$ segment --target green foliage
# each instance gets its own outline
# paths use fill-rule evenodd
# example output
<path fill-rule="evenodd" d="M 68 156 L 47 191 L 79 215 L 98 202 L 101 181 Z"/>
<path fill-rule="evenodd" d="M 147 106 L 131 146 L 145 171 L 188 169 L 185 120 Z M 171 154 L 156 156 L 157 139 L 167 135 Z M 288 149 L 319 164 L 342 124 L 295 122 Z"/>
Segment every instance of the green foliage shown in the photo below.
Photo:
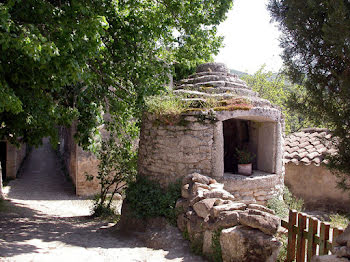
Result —
<path fill-rule="evenodd" d="M 168 93 L 162 93 L 159 95 L 149 97 L 145 98 L 145 104 L 147 108 L 147 111 L 156 115 L 159 116 L 163 115 L 170 116 L 180 115 L 182 113 L 188 108 L 189 108 L 189 103 L 183 100 L 185 98 L 184 97 L 176 95 L 171 92 L 166 92 Z"/>
<path fill-rule="evenodd" d="M 300 212 L 303 210 L 304 201 L 293 196 L 289 189 L 285 186 L 283 190 L 283 199 L 276 197 L 273 198 L 267 201 L 267 207 L 275 211 L 276 215 L 283 219 L 288 218 L 289 212 L 290 209 L 294 209 Z"/>
<path fill-rule="evenodd" d="M 219 229 L 213 232 L 212 241 L 212 249 L 213 253 L 211 255 L 211 261 L 216 262 L 222 262 L 222 253 L 220 241 L 220 237 L 222 229 Z"/>
<path fill-rule="evenodd" d="M 232 5 L 232 0 L 151 1 L 81 0 L 77 1 L 29 0 L 12 0 L 0 2 L 0 139 L 7 139 L 14 143 L 20 138 L 24 142 L 36 145 L 41 143 L 42 137 L 51 136 L 53 143 L 57 142 L 57 125 L 70 126 L 74 121 L 77 126 L 76 139 L 84 149 L 89 149 L 99 132 L 103 112 L 108 112 L 112 108 L 113 114 L 123 117 L 125 110 L 130 110 L 137 120 L 143 107 L 144 97 L 155 94 L 164 89 L 174 68 L 192 68 L 198 63 L 211 60 L 213 55 L 217 54 L 223 38 L 217 36 L 217 25 L 225 19 L 225 15 Z M 94 144 L 91 149 L 96 150 L 99 144 Z"/>
<path fill-rule="evenodd" d="M 347 179 L 350 173 L 350 138 L 349 134 L 350 124 L 350 59 L 350 50 L 348 40 L 350 36 L 350 2 L 343 0 L 311 0 L 302 2 L 295 0 L 270 0 L 269 8 L 273 19 L 277 21 L 282 32 L 281 45 L 283 49 L 283 60 L 292 81 L 296 83 L 302 83 L 305 88 L 306 92 L 302 94 L 294 94 L 290 104 L 301 113 L 328 127 L 339 140 L 337 146 L 338 154 L 330 158 L 329 167 L 333 170 L 337 171 L 339 176 L 343 179 L 341 184 L 344 189 L 350 189 L 350 185 Z"/>
<path fill-rule="evenodd" d="M 132 182 L 128 187 L 126 191 L 126 197 L 125 201 L 130 205 L 130 208 L 136 217 L 143 219 L 148 218 L 161 216 L 166 218 L 171 224 L 176 225 L 177 213 L 175 206 L 177 201 L 181 196 L 181 185 L 180 181 L 174 184 L 170 184 L 166 189 L 162 189 L 158 183 L 150 180 L 142 176 L 139 176 L 136 181 Z"/>
<path fill-rule="evenodd" d="M 335 213 L 330 215 L 330 223 L 332 227 L 342 228 L 346 228 L 350 222 L 350 214 L 343 214 Z"/>
<path fill-rule="evenodd" d="M 100 147 L 96 154 L 99 161 L 98 169 L 98 173 L 96 177 L 90 174 L 86 175 L 87 180 L 90 181 L 94 179 L 98 180 L 100 187 L 100 192 L 95 200 L 93 211 L 93 215 L 96 216 L 109 215 L 114 213 L 111 205 L 115 194 L 122 191 L 129 183 L 135 179 L 137 167 L 137 154 L 136 147 L 134 144 L 139 132 L 135 122 L 131 119 L 123 122 L 123 118 L 118 120 L 119 119 L 112 118 L 112 122 L 106 123 L 106 128 L 110 133 L 109 138 L 100 142 Z"/>
<path fill-rule="evenodd" d="M 308 127 L 310 123 L 302 114 L 298 114 L 294 109 L 293 111 L 288 103 L 292 90 L 296 93 L 302 93 L 304 90 L 302 86 L 298 85 L 291 85 L 287 80 L 287 76 L 283 73 L 274 73 L 270 71 L 265 71 L 265 64 L 253 75 L 244 74 L 241 78 L 246 81 L 248 85 L 262 97 L 270 101 L 274 105 L 280 107 L 284 115 L 285 119 L 285 129 L 286 133 L 294 132 L 304 127 Z"/>
<path fill-rule="evenodd" d="M 255 157 L 256 156 L 247 150 L 243 150 L 245 149 L 239 150 L 241 149 L 236 148 L 236 155 L 238 163 L 239 164 L 247 164 L 252 163 L 252 162 Z"/>

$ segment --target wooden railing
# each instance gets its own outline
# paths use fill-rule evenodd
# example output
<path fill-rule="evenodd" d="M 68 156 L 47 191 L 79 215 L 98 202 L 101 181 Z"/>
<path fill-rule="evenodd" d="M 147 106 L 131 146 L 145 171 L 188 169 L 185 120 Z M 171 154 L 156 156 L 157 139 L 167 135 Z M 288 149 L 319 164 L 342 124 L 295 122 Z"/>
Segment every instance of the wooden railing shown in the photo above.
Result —
<path fill-rule="evenodd" d="M 312 256 L 317 255 L 327 255 L 335 243 L 335 238 L 342 233 L 343 233 L 344 229 L 338 228 L 330 228 L 330 224 L 325 222 L 321 222 L 317 219 L 309 216 L 303 213 L 299 213 L 294 210 L 290 210 L 289 215 L 289 222 L 282 220 L 281 226 L 288 229 L 288 239 L 287 258 L 286 262 L 291 262 L 295 260 L 299 262 L 311 261 Z"/>

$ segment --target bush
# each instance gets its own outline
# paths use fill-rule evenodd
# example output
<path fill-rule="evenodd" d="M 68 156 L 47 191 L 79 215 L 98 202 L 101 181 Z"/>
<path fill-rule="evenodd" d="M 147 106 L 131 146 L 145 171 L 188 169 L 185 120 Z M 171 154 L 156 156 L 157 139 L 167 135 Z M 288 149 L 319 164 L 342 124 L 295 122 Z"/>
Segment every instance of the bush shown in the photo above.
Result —
<path fill-rule="evenodd" d="M 298 211 L 302 211 L 303 209 L 304 201 L 293 196 L 289 189 L 285 186 L 283 190 L 283 199 L 276 197 L 273 198 L 267 202 L 267 207 L 275 211 L 276 215 L 283 219 L 283 218 L 287 218 L 289 213 L 289 209 L 294 209 Z"/>
<path fill-rule="evenodd" d="M 337 213 L 335 214 L 331 214 L 330 217 L 330 222 L 332 227 L 337 227 L 346 228 L 347 226 L 350 222 L 350 214 L 341 214 Z"/>
<path fill-rule="evenodd" d="M 161 216 L 166 218 L 171 224 L 176 225 L 177 213 L 175 208 L 176 202 L 181 196 L 181 185 L 180 181 L 177 182 L 168 186 L 167 189 L 162 189 L 158 183 L 150 180 L 142 176 L 139 176 L 136 181 L 131 183 L 128 187 L 126 191 L 126 197 L 125 201 L 130 205 L 130 208 L 135 216 L 142 219 Z"/>

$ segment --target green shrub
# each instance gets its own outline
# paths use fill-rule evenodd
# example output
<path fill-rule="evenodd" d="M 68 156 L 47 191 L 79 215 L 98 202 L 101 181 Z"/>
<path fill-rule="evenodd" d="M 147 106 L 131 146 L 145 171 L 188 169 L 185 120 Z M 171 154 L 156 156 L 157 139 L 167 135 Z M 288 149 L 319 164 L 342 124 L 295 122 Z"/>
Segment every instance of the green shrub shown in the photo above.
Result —
<path fill-rule="evenodd" d="M 277 197 L 275 197 L 271 199 L 267 202 L 267 207 L 275 211 L 276 215 L 282 218 L 287 218 L 289 213 L 289 209 L 294 209 L 298 211 L 302 211 L 303 209 L 304 201 L 293 196 L 289 189 L 285 186 L 283 190 L 283 199 L 281 199 Z"/>
<path fill-rule="evenodd" d="M 330 223 L 332 227 L 337 227 L 346 228 L 350 221 L 350 215 L 348 214 L 341 214 L 337 213 L 335 214 L 331 214 L 330 217 Z"/>
<path fill-rule="evenodd" d="M 176 202 L 181 196 L 181 185 L 180 181 L 177 182 L 168 186 L 167 189 L 162 189 L 158 183 L 150 180 L 142 176 L 139 176 L 136 181 L 132 182 L 128 187 L 126 191 L 126 201 L 130 206 L 130 208 L 136 217 L 143 219 L 145 218 L 156 217 L 161 216 L 166 218 L 171 224 L 176 225 L 177 213 L 175 208 Z"/>
<path fill-rule="evenodd" d="M 283 196 L 283 198 L 289 209 L 293 209 L 299 211 L 303 211 L 304 202 L 303 199 L 298 198 L 294 197 L 290 191 L 289 191 L 288 187 L 284 187 Z"/>
<path fill-rule="evenodd" d="M 145 102 L 147 109 L 147 111 L 154 114 L 158 116 L 165 115 L 179 115 L 185 111 L 188 107 L 188 102 L 184 101 L 183 98 L 185 97 L 178 96 L 170 92 L 166 93 L 162 93 L 162 94 L 145 98 Z"/>

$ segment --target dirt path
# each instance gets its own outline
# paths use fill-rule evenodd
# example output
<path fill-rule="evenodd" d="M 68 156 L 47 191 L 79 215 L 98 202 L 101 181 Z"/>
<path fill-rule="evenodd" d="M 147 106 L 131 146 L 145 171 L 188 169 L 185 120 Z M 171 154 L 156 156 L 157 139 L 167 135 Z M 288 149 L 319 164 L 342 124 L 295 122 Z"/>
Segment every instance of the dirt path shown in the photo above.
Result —
<path fill-rule="evenodd" d="M 159 237 L 165 237 L 167 241 L 161 241 L 155 239 L 155 243 L 161 242 L 160 246 L 156 244 L 157 249 L 148 248 L 141 240 L 131 236 L 118 234 L 112 228 L 113 224 L 89 218 L 91 201 L 82 199 L 74 195 L 71 184 L 66 181 L 61 171 L 54 153 L 46 140 L 41 148 L 33 150 L 26 160 L 19 178 L 9 183 L 5 190 L 9 201 L 5 201 L 5 208 L 0 209 L 0 261 L 117 261 L 204 261 L 199 257 L 190 254 L 187 243 L 181 240 L 181 235 L 173 228 L 170 235 L 162 233 Z M 153 236 L 157 238 L 157 234 Z"/>

